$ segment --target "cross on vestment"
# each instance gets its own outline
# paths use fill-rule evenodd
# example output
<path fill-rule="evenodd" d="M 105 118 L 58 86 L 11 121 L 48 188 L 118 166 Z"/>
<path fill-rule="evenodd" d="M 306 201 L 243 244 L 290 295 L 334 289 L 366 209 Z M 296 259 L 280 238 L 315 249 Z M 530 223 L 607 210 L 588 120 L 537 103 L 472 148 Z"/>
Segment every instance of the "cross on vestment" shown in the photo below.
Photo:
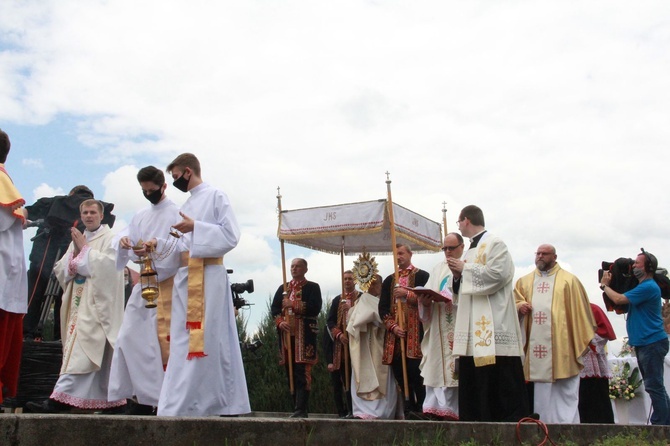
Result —
<path fill-rule="evenodd" d="M 486 327 L 491 324 L 491 322 L 487 320 L 483 315 L 480 320 L 475 323 L 475 325 L 481 326 L 480 327 L 482 331 L 486 331 Z"/>
<path fill-rule="evenodd" d="M 546 313 L 541 311 L 535 313 L 533 317 L 535 324 L 540 325 L 542 325 L 547 322 L 548 317 Z"/>
<path fill-rule="evenodd" d="M 547 346 L 539 344 L 541 345 L 536 345 L 533 349 L 533 353 L 536 358 L 543 359 L 547 356 L 548 352 Z"/>
<path fill-rule="evenodd" d="M 537 290 L 538 292 L 543 294 L 550 290 L 550 286 L 547 282 L 543 282 L 539 284 L 538 283 Z"/>

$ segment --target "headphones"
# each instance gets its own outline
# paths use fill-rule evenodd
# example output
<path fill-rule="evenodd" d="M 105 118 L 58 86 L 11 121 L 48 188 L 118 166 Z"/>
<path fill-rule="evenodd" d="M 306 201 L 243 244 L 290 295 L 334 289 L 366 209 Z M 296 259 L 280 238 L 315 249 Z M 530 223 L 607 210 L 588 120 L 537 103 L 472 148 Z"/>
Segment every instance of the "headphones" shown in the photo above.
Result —
<path fill-rule="evenodd" d="M 653 254 L 649 253 L 642 248 L 641 249 L 641 254 L 644 255 L 645 259 L 644 268 L 645 266 L 645 272 L 652 274 L 652 275 L 655 274 L 658 264 L 658 262 L 656 258 Z"/>

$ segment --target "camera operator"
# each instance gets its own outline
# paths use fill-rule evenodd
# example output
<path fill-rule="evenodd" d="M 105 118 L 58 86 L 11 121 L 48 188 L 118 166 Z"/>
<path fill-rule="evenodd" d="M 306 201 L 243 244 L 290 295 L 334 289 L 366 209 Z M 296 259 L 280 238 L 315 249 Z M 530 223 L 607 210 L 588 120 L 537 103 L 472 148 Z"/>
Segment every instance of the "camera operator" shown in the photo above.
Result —
<path fill-rule="evenodd" d="M 94 198 L 94 194 L 87 186 L 79 185 L 73 188 L 67 196 L 44 197 L 39 199 L 32 205 L 26 207 L 29 226 L 38 226 L 29 258 L 30 264 L 28 272 L 28 311 L 24 319 L 23 338 L 33 339 L 42 335 L 39 331 L 39 324 L 49 281 L 54 265 L 66 251 L 71 240 L 70 228 L 76 223 L 81 231 L 85 228 L 78 220 L 80 216 L 79 205 L 85 200 Z M 60 309 L 62 290 L 57 285 L 54 297 L 54 340 L 60 339 Z M 115 205 L 103 202 L 105 216 L 102 223 L 112 227 L 116 217 L 110 213 Z"/>
<path fill-rule="evenodd" d="M 604 271 L 601 281 L 601 288 L 608 297 L 616 304 L 630 304 L 626 322 L 630 345 L 634 347 L 645 388 L 651 399 L 653 411 L 650 422 L 654 425 L 670 425 L 670 400 L 664 385 L 664 359 L 669 349 L 669 340 L 664 328 L 661 313 L 661 290 L 653 279 L 658 265 L 656 257 L 643 250 L 637 255 L 633 268 L 633 273 L 640 283 L 636 287 L 622 294 L 615 291 L 610 287 L 612 276 L 609 271 Z"/>

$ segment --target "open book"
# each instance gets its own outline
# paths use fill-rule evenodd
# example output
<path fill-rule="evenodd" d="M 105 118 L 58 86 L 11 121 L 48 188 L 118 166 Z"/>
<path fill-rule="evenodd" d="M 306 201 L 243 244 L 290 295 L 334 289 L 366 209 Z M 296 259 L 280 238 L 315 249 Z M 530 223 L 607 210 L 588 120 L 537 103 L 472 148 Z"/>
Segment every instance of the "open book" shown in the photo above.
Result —
<path fill-rule="evenodd" d="M 416 294 L 425 296 L 430 298 L 436 302 L 451 302 L 452 299 L 441 294 L 431 289 L 422 286 L 418 286 L 413 288 L 403 286 L 402 288 L 412 291 Z"/>

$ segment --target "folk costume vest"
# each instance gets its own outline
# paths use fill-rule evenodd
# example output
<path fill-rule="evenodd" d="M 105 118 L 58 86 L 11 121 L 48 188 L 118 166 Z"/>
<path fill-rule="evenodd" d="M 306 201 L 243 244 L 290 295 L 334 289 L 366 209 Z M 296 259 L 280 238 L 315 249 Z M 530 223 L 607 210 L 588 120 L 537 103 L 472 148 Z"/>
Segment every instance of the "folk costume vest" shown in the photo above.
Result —
<path fill-rule="evenodd" d="M 422 359 L 421 344 L 423 328 L 419 318 L 417 297 L 412 291 L 407 296 L 407 301 L 402 304 L 406 323 L 404 328 L 407 332 L 406 343 L 407 358 Z M 391 364 L 395 354 L 400 354 L 400 339 L 393 334 L 392 329 L 397 323 L 396 310 L 397 312 L 397 305 L 392 295 L 392 291 L 395 287 L 395 278 L 391 283 L 391 300 L 390 313 L 386 316 L 384 320 L 387 330 L 385 337 L 383 360 L 383 364 Z M 399 271 L 398 285 L 412 288 L 416 286 L 416 276 L 420 269 L 411 265 L 406 269 Z"/>

